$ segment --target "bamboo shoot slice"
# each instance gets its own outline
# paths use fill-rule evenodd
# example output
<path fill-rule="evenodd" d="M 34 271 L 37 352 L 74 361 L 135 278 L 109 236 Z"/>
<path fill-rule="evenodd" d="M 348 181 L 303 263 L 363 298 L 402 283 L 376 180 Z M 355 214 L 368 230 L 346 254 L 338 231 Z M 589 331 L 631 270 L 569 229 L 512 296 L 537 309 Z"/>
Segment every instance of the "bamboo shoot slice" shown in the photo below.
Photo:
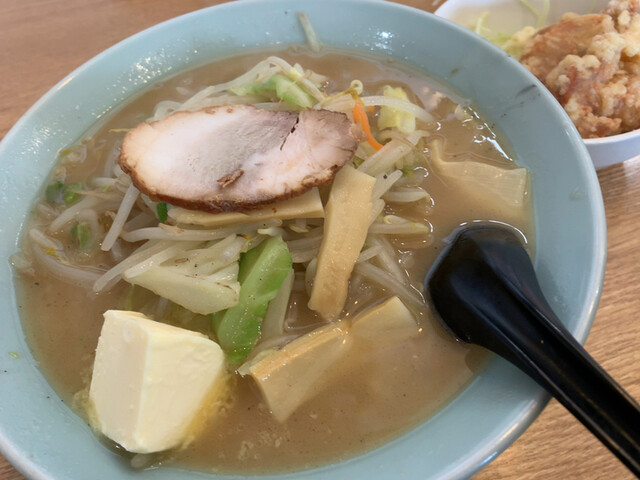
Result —
<path fill-rule="evenodd" d="M 409 338 L 416 335 L 419 329 L 414 316 L 399 298 L 394 296 L 381 304 L 367 310 L 353 319 L 353 323 L 350 331 L 354 336 L 371 341 L 379 341 L 383 343 L 395 343 Z"/>
<path fill-rule="evenodd" d="M 171 208 L 168 212 L 168 217 L 179 224 L 199 225 L 205 227 L 219 227 L 234 224 L 244 224 L 276 218 L 282 220 L 298 218 L 324 218 L 324 210 L 317 187 L 297 197 L 268 205 L 262 208 L 244 213 L 235 212 L 223 213 L 212 213 L 185 209 L 180 207 Z"/>
<path fill-rule="evenodd" d="M 327 320 L 333 320 L 342 312 L 347 296 L 349 279 L 367 236 L 372 207 L 371 196 L 376 179 L 347 165 L 335 177 L 325 211 L 324 235 L 318 256 L 317 269 L 308 306 Z"/>
<path fill-rule="evenodd" d="M 266 404 L 278 421 L 283 422 L 299 407 L 318 393 L 331 382 L 336 365 L 354 361 L 347 353 L 358 342 L 381 341 L 381 346 L 393 346 L 418 334 L 419 328 L 413 315 L 398 297 L 393 297 L 355 316 L 351 322 L 344 320 L 321 327 L 294 340 L 280 349 L 269 349 L 260 353 L 240 367 L 237 371 L 244 376 L 249 375 L 254 379 Z"/>
<path fill-rule="evenodd" d="M 249 375 L 253 377 L 269 409 L 278 421 L 283 422 L 301 405 L 316 394 L 323 385 L 322 381 L 330 369 L 345 353 L 349 345 L 347 341 L 346 330 L 339 324 L 332 324 L 320 328 L 294 340 L 279 350 L 270 349 L 260 353 L 253 359 L 246 363 L 238 370 L 241 375 Z"/>

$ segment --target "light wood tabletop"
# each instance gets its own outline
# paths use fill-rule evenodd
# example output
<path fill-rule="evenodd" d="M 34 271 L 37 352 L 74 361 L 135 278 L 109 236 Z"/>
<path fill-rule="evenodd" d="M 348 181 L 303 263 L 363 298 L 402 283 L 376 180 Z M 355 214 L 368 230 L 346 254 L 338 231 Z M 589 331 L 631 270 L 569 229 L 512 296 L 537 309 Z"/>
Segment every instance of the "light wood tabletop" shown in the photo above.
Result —
<path fill-rule="evenodd" d="M 68 73 L 106 48 L 143 29 L 175 16 L 223 2 L 196 0 L 0 0 L 0 139 L 34 102 Z M 608 259 L 602 298 L 586 347 L 595 359 L 635 398 L 640 398 L 640 254 L 640 160 L 632 160 L 598 172 L 606 210 L 608 229 Z M 621 480 L 635 478 L 556 401 L 552 401 L 528 430 L 514 444 L 474 477 L 479 480 L 577 479 L 584 480 L 609 479 Z M 25 478 L 0 456 L 0 480 L 17 480 Z M 433 12 L 439 0 L 406 0 L 401 3 Z"/>

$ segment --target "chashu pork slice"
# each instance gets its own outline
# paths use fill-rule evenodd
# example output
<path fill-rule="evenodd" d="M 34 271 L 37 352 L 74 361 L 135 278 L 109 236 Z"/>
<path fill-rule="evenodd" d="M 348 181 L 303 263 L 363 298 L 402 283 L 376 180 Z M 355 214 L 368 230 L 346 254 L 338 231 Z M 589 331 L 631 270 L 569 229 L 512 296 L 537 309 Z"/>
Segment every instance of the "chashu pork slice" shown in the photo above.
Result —
<path fill-rule="evenodd" d="M 245 105 L 234 105 L 208 108 L 194 112 L 177 112 L 157 122 L 140 124 L 126 135 L 119 160 L 121 166 L 131 177 L 136 187 L 153 199 L 190 209 L 214 212 L 243 211 L 299 195 L 313 187 L 329 182 L 340 168 L 351 159 L 357 147 L 358 141 L 352 131 L 352 124 L 345 114 L 324 110 L 310 110 L 299 112 L 272 112 Z"/>

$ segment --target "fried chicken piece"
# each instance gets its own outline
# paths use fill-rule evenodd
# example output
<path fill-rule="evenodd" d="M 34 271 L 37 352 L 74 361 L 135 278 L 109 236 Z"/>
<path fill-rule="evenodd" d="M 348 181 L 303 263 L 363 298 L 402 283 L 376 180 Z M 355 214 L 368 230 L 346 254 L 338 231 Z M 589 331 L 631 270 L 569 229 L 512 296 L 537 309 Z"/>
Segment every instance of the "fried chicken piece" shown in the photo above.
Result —
<path fill-rule="evenodd" d="M 563 16 L 559 22 L 539 30 L 526 45 L 520 61 L 538 78 L 543 82 L 551 70 L 555 67 L 568 55 L 581 56 L 585 55 L 594 37 L 603 33 L 615 31 L 611 16 L 600 14 L 580 15 L 569 13 Z"/>
<path fill-rule="evenodd" d="M 602 13 L 585 15 L 565 14 L 559 22 L 541 30 L 526 44 L 521 63 L 542 81 L 563 106 L 584 138 L 596 138 L 629 131 L 640 127 L 640 15 L 640 0 L 612 0 Z"/>
<path fill-rule="evenodd" d="M 640 0 L 611 0 L 602 12 L 602 14 L 612 16 L 615 20 L 622 15 L 621 19 L 623 26 L 629 14 L 637 12 L 640 6 Z"/>

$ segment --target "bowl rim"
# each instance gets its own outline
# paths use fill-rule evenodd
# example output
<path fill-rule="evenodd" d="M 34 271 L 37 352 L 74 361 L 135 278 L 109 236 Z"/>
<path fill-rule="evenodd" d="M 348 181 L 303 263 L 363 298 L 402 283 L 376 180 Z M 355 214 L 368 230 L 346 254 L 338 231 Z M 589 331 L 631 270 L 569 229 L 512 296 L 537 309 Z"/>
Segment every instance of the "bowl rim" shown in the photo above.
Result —
<path fill-rule="evenodd" d="M 613 143 L 630 141 L 635 139 L 640 136 L 640 128 L 629 131 L 613 135 L 603 137 L 582 139 L 587 146 L 596 146 L 605 145 Z M 640 154 L 640 147 L 639 152 Z"/>
<path fill-rule="evenodd" d="M 21 133 L 39 112 L 57 93 L 60 89 L 73 87 L 77 80 L 105 59 L 117 54 L 132 44 L 154 35 L 171 25 L 174 26 L 181 22 L 186 22 L 212 11 L 233 10 L 251 5 L 256 6 L 266 3 L 300 8 L 301 5 L 307 5 L 311 10 L 314 0 L 277 0 L 270 2 L 259 0 L 245 0 L 238 3 L 227 3 L 213 6 L 177 17 L 142 31 L 120 42 L 94 57 L 61 80 L 34 104 L 9 131 L 0 144 L 0 159 L 4 156 Z M 489 462 L 516 439 L 529 425 L 545 405 L 548 398 L 547 394 L 537 387 L 532 387 L 532 393 L 528 402 L 520 407 L 513 415 L 509 431 L 501 435 L 496 442 L 484 447 L 462 459 L 451 473 L 443 478 L 459 478 L 470 475 Z M 601 292 L 606 245 L 606 232 L 604 228 L 604 209 L 601 197 L 593 199 L 596 216 L 594 220 L 599 237 L 595 239 L 599 253 L 591 281 L 594 288 L 591 305 L 585 307 L 586 322 L 575 332 L 578 339 L 583 343 L 590 327 Z M 44 467 L 38 464 L 11 442 L 0 424 L 0 452 L 27 477 L 42 480 L 50 480 L 54 479 Z M 379 10 L 404 12 L 413 15 L 431 17 L 428 13 L 407 6 L 373 0 L 350 0 L 343 3 L 373 8 Z M 599 192 L 596 173 L 582 165 L 583 172 L 592 191 Z M 455 400 L 436 415 L 441 416 L 447 410 L 453 408 Z M 362 458 L 377 454 L 378 449 L 355 458 Z M 328 471 L 331 476 L 333 465 L 313 471 Z M 305 472 L 299 472 L 292 478 L 310 476 Z M 344 0 L 328 0 L 327 3 L 340 4 Z M 350 464 L 351 459 L 336 465 Z M 415 430 L 404 435 L 414 435 Z M 466 29 L 456 26 L 461 32 Z M 83 424 L 79 419 L 75 423 Z"/>

